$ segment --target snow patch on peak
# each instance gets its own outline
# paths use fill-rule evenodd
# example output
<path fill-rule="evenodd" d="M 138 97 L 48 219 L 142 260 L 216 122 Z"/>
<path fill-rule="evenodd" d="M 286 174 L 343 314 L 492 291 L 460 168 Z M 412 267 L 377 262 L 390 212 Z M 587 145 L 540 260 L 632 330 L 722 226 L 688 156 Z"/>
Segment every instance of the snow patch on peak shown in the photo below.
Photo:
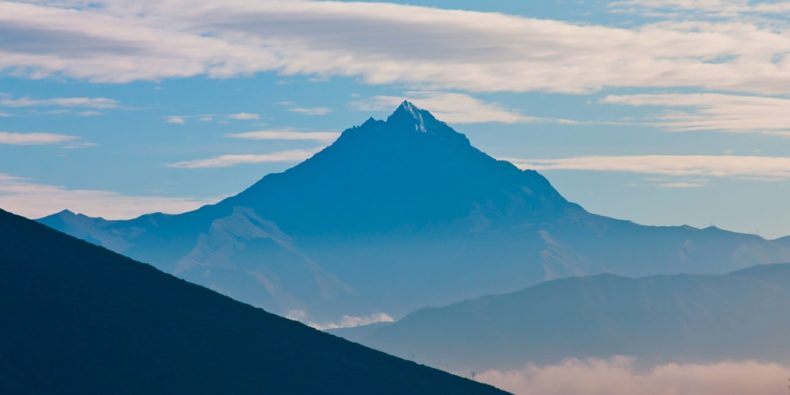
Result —
<path fill-rule="evenodd" d="M 400 107 L 401 108 L 409 113 L 415 120 L 415 130 L 425 133 L 427 131 L 423 117 L 420 109 L 415 106 L 410 102 L 404 99 Z"/>

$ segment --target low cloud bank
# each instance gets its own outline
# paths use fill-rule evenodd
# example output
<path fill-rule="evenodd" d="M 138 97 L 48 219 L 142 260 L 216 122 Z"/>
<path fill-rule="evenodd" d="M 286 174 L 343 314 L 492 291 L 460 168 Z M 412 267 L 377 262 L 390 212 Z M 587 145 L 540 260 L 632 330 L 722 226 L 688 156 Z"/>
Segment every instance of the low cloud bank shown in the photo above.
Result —
<path fill-rule="evenodd" d="M 394 322 L 394 319 L 388 314 L 381 312 L 376 312 L 366 316 L 343 315 L 337 322 L 321 323 L 309 321 L 307 311 L 297 309 L 295 310 L 290 310 L 286 315 L 287 318 L 299 321 L 319 330 L 327 330 L 344 328 L 348 328 L 367 325 L 378 323 Z"/>
<path fill-rule="evenodd" d="M 570 359 L 554 365 L 529 365 L 523 369 L 506 371 L 488 371 L 477 375 L 475 379 L 521 395 L 717 395 L 787 395 L 790 376 L 790 367 L 777 364 L 752 361 L 724 361 L 707 364 L 670 363 L 643 370 L 637 369 L 635 359 L 621 357 L 615 357 L 607 360 L 595 359 L 588 360 Z"/>
<path fill-rule="evenodd" d="M 4 209 L 29 218 L 37 218 L 67 209 L 90 216 L 96 216 L 108 219 L 127 219 L 154 212 L 175 213 L 181 213 L 194 210 L 204 205 L 218 202 L 222 197 L 206 199 L 187 197 L 155 196 L 149 195 L 127 195 L 113 191 L 82 189 L 70 189 L 56 185 L 39 183 L 33 180 L 4 173 L 0 173 L 0 206 Z"/>

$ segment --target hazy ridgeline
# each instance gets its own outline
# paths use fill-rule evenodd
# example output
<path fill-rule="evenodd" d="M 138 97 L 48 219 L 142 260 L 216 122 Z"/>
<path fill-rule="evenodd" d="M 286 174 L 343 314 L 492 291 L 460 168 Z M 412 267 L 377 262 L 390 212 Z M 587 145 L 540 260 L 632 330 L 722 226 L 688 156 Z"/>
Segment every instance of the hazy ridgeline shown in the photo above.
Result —
<path fill-rule="evenodd" d="M 644 226 L 591 213 L 562 197 L 542 175 L 495 159 L 471 146 L 466 137 L 407 101 L 384 121 L 370 119 L 360 126 L 346 130 L 333 144 L 286 172 L 267 175 L 240 194 L 181 215 L 150 214 L 128 221 L 107 221 L 64 212 L 40 220 L 51 227 L 108 248 L 250 304 L 317 323 L 334 322 L 345 316 L 364 317 L 384 313 L 396 319 L 425 306 L 439 306 L 485 295 L 510 292 L 553 278 L 604 273 L 632 276 L 686 273 L 722 274 L 760 263 L 790 262 L 790 239 L 769 241 L 756 236 L 708 228 Z"/>

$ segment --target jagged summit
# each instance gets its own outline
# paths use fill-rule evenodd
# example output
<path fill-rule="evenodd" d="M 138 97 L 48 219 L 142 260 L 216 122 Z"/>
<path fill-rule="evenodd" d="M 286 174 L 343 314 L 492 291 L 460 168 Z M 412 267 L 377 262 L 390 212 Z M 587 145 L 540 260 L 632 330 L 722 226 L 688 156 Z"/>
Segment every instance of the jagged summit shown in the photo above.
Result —
<path fill-rule="evenodd" d="M 406 124 L 413 125 L 415 131 L 426 133 L 428 132 L 426 125 L 426 118 L 430 121 L 436 121 L 436 119 L 428 112 L 417 107 L 412 103 L 405 99 L 400 105 L 387 119 L 387 123 L 402 124 Z"/>
<path fill-rule="evenodd" d="M 399 147 L 414 149 L 419 146 L 428 146 L 433 145 L 432 150 L 441 150 L 456 146 L 463 150 L 470 148 L 470 143 L 466 136 L 456 131 L 444 122 L 436 118 L 428 111 L 420 108 L 405 99 L 385 120 L 378 120 L 370 118 L 360 125 L 346 130 L 341 137 L 333 146 L 354 146 L 354 151 L 360 150 L 369 150 L 374 146 L 389 147 L 390 150 Z M 335 151 L 332 146 L 327 151 Z"/>
<path fill-rule="evenodd" d="M 455 131 L 443 121 L 439 120 L 428 111 L 420 108 L 405 99 L 384 122 L 391 128 L 403 131 L 415 131 L 424 134 L 451 136 L 463 136 L 462 134 Z"/>
<path fill-rule="evenodd" d="M 345 237 L 407 229 L 414 230 L 460 223 L 468 224 L 472 217 L 495 223 L 495 218 L 510 223 L 512 218 L 536 220 L 547 216 L 551 217 L 571 206 L 539 173 L 521 170 L 507 162 L 499 161 L 475 148 L 464 135 L 408 101 L 404 101 L 385 121 L 369 120 L 359 126 L 348 129 L 332 144 L 306 161 L 282 173 L 269 175 L 224 205 L 252 207 L 277 224 L 285 233 L 317 237 L 335 233 Z M 467 230 L 467 224 L 459 227 Z"/>

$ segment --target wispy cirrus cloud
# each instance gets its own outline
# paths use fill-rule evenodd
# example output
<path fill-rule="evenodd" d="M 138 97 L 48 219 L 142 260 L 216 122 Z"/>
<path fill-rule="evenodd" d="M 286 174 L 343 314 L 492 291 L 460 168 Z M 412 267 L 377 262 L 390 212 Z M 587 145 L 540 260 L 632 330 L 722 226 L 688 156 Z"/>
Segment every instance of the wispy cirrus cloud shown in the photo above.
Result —
<path fill-rule="evenodd" d="M 318 106 L 316 107 L 304 107 L 299 105 L 292 101 L 282 101 L 278 103 L 278 104 L 284 107 L 289 111 L 292 112 L 311 116 L 315 116 L 326 115 L 334 111 L 327 107 Z"/>
<path fill-rule="evenodd" d="M 165 123 L 183 125 L 191 121 L 209 122 L 228 123 L 226 120 L 243 121 L 256 120 L 260 120 L 261 116 L 255 113 L 239 112 L 240 113 L 224 114 L 209 114 L 187 115 L 170 115 L 165 117 Z"/>
<path fill-rule="evenodd" d="M 708 184 L 703 180 L 691 180 L 689 181 L 680 181 L 660 182 L 655 185 L 665 189 L 685 189 L 700 188 L 705 186 Z"/>
<path fill-rule="evenodd" d="M 260 116 L 259 115 L 254 113 L 240 112 L 241 113 L 236 113 L 228 115 L 227 118 L 234 120 L 259 120 Z"/>
<path fill-rule="evenodd" d="M 4 132 L 0 130 L 0 145 L 50 145 L 72 143 L 79 139 L 79 137 L 75 136 L 61 134 L 40 132 L 28 133 Z"/>
<path fill-rule="evenodd" d="M 177 162 L 168 164 L 168 167 L 186 169 L 223 168 L 246 164 L 268 163 L 279 162 L 298 162 L 307 159 L 317 152 L 317 150 L 288 150 L 262 154 L 231 154 L 216 156 L 211 158 Z"/>
<path fill-rule="evenodd" d="M 315 116 L 326 115 L 332 112 L 331 108 L 323 107 L 293 107 L 288 109 L 288 111 L 292 112 L 306 115 Z"/>
<path fill-rule="evenodd" d="M 466 94 L 445 92 L 427 91 L 410 91 L 405 93 L 405 98 L 415 103 L 419 107 L 430 109 L 432 113 L 440 119 L 454 124 L 485 123 L 491 122 L 500 123 L 560 123 L 571 124 L 575 122 L 568 120 L 535 117 L 522 114 L 518 110 L 507 109 L 498 104 L 485 102 Z M 362 111 L 390 111 L 398 106 L 405 99 L 400 96 L 375 96 L 368 99 L 356 100 L 351 103 L 353 108 Z"/>
<path fill-rule="evenodd" d="M 0 97 L 0 106 L 11 107 L 54 107 L 77 108 L 104 109 L 112 109 L 120 107 L 120 102 L 113 99 L 98 97 L 58 97 L 54 98 L 38 99 L 27 97 L 20 97 L 16 98 L 6 95 Z"/>
<path fill-rule="evenodd" d="M 184 125 L 186 122 L 186 118 L 182 116 L 178 116 L 172 115 L 174 116 L 168 116 L 165 118 L 165 122 L 169 124 Z"/>
<path fill-rule="evenodd" d="M 99 216 L 111 219 L 126 219 L 153 212 L 177 213 L 189 211 L 219 199 L 202 199 L 183 197 L 128 195 L 106 190 L 78 189 L 72 189 L 61 186 L 36 182 L 26 178 L 0 173 L 0 207 L 30 218 L 37 218 L 67 209 L 93 216 Z"/>
<path fill-rule="evenodd" d="M 382 3 L 274 0 L 255 2 L 232 0 L 222 3 L 179 0 L 127 2 L 116 0 L 99 0 L 88 5 L 78 0 L 28 4 L 0 2 L 0 23 L 6 36 L 19 38 L 0 43 L 0 69 L 19 75 L 41 78 L 53 74 L 104 82 L 123 82 L 203 75 L 225 77 L 269 71 L 290 74 L 357 76 L 372 84 L 403 83 L 448 90 L 587 93 L 609 87 L 684 87 L 778 94 L 790 94 L 790 36 L 785 24 L 766 25 L 750 20 L 664 22 L 626 27 L 615 27 L 486 13 Z M 375 26 L 376 36 L 358 34 Z"/>
<path fill-rule="evenodd" d="M 82 111 L 77 113 L 77 115 L 84 117 L 95 117 L 104 115 L 104 113 L 97 111 L 92 111 L 88 110 L 90 111 Z"/>
<path fill-rule="evenodd" d="M 563 158 L 541 159 L 501 158 L 511 162 L 523 169 L 546 170 L 565 170 L 611 172 L 621 172 L 678 176 L 732 177 L 737 178 L 780 180 L 790 179 L 790 157 L 746 156 L 724 155 L 720 156 L 710 155 L 630 155 L 628 156 L 587 156 Z"/>
<path fill-rule="evenodd" d="M 771 1 L 727 0 L 621 0 L 611 2 L 607 5 L 614 11 L 643 15 L 664 16 L 681 16 L 679 12 L 684 12 L 687 19 L 689 12 L 698 17 L 726 17 L 749 16 L 776 17 L 785 17 L 790 10 L 790 1 L 783 0 Z"/>
<path fill-rule="evenodd" d="M 331 142 L 338 138 L 340 134 L 339 132 L 323 131 L 305 131 L 283 130 L 261 130 L 259 131 L 254 131 L 228 134 L 228 137 L 239 139 L 256 140 L 274 140 L 297 141 L 311 141 L 327 143 Z"/>
<path fill-rule="evenodd" d="M 652 118 L 644 120 L 646 123 L 672 131 L 714 131 L 736 133 L 752 133 L 781 135 L 790 137 L 790 99 L 773 97 L 737 95 L 713 93 L 662 93 L 654 94 L 609 95 L 600 100 L 602 103 L 632 106 L 651 106 L 671 109 Z"/>

